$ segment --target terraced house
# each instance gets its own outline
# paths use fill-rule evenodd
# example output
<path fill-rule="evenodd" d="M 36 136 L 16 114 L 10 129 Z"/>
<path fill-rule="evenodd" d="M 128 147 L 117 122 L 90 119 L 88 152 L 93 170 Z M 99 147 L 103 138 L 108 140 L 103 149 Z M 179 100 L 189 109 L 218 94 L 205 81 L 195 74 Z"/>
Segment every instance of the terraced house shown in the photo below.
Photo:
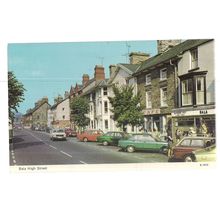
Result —
<path fill-rule="evenodd" d="M 35 128 L 46 129 L 47 125 L 48 115 L 48 110 L 50 107 L 49 102 L 48 104 L 48 99 L 46 96 L 35 103 L 35 107 L 33 109 L 29 109 L 25 115 L 23 117 L 24 126 Z"/>

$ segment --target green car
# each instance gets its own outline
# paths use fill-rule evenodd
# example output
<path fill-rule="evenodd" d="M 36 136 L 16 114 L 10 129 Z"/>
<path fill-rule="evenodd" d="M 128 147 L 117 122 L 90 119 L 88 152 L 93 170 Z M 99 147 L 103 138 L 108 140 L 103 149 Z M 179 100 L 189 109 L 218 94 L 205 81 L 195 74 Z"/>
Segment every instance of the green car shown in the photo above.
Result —
<path fill-rule="evenodd" d="M 134 135 L 126 140 L 120 140 L 118 144 L 119 147 L 126 151 L 130 153 L 134 152 L 136 150 L 144 150 L 157 151 L 163 153 L 167 153 L 168 149 L 168 143 L 160 140 L 157 140 L 154 138 L 149 134 L 145 134 L 141 135 Z"/>
<path fill-rule="evenodd" d="M 198 162 L 215 162 L 216 160 L 216 145 L 212 145 L 209 147 L 204 148 L 206 149 L 200 149 L 192 152 L 193 154 L 193 161 Z"/>
<path fill-rule="evenodd" d="M 105 134 L 98 137 L 97 138 L 97 142 L 101 143 L 105 146 L 110 145 L 117 145 L 119 140 L 122 139 L 126 138 L 126 137 L 125 133 L 121 132 L 117 132 L 112 131 L 105 133 Z"/>

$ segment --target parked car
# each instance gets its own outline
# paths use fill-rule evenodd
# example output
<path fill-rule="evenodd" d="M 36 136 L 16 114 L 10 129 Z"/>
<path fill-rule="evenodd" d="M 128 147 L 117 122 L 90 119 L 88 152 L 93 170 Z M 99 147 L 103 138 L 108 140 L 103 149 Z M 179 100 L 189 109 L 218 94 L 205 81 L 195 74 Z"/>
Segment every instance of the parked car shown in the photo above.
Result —
<path fill-rule="evenodd" d="M 129 138 L 126 140 L 119 140 L 118 145 L 118 146 L 124 150 L 125 150 L 130 153 L 134 152 L 136 150 L 145 150 L 158 151 L 162 153 L 167 153 L 168 149 L 168 143 L 154 138 L 149 134 L 144 134 L 140 135 L 134 135 Z"/>
<path fill-rule="evenodd" d="M 111 145 L 117 145 L 119 140 L 121 139 L 125 139 L 129 136 L 123 132 L 119 132 L 111 131 L 109 132 L 108 132 L 98 137 L 97 138 L 97 142 L 99 142 L 103 144 L 104 146 Z"/>
<path fill-rule="evenodd" d="M 97 141 L 97 137 L 101 136 L 102 134 L 103 136 L 103 131 L 99 130 L 87 130 L 81 133 L 77 133 L 77 139 L 80 141 L 85 141 L 83 142 L 92 141 L 94 142 Z"/>
<path fill-rule="evenodd" d="M 200 149 L 192 152 L 193 154 L 193 158 L 192 156 L 193 160 L 191 161 L 196 162 L 215 162 L 216 160 L 216 145 L 214 145 L 216 144 L 212 145 L 209 147 L 204 148 L 206 149 Z"/>
<path fill-rule="evenodd" d="M 65 131 L 67 137 L 76 137 L 77 136 L 77 132 L 70 128 L 66 128 Z"/>
<path fill-rule="evenodd" d="M 51 132 L 50 136 L 51 140 L 54 140 L 52 141 L 57 140 L 66 140 L 66 135 L 64 129 L 53 129 Z"/>
<path fill-rule="evenodd" d="M 210 146 L 215 143 L 215 138 L 213 137 L 184 137 L 180 142 L 175 145 L 171 147 L 168 153 L 169 160 L 167 161 L 173 161 L 178 160 L 187 162 L 188 161 L 193 161 L 194 159 L 193 153 L 192 152 L 199 149 L 203 149 Z"/>

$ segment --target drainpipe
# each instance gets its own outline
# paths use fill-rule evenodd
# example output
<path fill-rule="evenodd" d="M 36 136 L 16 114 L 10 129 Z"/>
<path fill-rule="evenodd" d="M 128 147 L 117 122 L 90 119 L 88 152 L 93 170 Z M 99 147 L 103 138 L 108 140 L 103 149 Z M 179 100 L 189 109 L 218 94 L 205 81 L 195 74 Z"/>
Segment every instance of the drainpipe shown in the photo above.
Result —
<path fill-rule="evenodd" d="M 174 79 L 175 91 L 178 87 L 177 93 L 177 97 L 175 97 L 176 101 L 175 99 L 177 105 L 175 106 L 174 107 L 174 108 L 179 107 L 180 93 L 178 85 L 178 84 L 177 80 L 178 82 L 177 69 L 177 65 L 174 64 L 170 58 L 170 65 L 173 66 L 174 66 Z M 172 138 L 174 139 L 175 129 L 174 131 L 175 121 L 174 123 L 172 116 L 172 112 L 171 115 L 171 126 L 172 132 L 171 130 L 172 134 Z"/>

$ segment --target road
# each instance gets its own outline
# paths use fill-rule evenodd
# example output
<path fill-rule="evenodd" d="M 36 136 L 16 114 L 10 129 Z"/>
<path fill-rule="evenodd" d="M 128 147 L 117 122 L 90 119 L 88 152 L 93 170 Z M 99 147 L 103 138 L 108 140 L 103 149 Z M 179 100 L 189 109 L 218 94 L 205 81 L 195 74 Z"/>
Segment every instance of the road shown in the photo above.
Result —
<path fill-rule="evenodd" d="M 59 165 L 70 164 L 68 165 L 77 164 L 109 164 L 116 163 L 114 164 L 123 163 L 146 163 L 167 162 L 167 156 L 157 153 L 141 152 L 129 153 L 120 151 L 119 147 L 113 146 L 103 146 L 97 143 L 87 142 L 89 143 L 80 142 L 75 138 L 68 138 L 67 141 L 51 141 L 48 133 L 23 129 L 21 130 L 17 130 L 14 132 L 14 136 L 12 144 L 10 144 L 10 166 L 19 165 Z"/>

